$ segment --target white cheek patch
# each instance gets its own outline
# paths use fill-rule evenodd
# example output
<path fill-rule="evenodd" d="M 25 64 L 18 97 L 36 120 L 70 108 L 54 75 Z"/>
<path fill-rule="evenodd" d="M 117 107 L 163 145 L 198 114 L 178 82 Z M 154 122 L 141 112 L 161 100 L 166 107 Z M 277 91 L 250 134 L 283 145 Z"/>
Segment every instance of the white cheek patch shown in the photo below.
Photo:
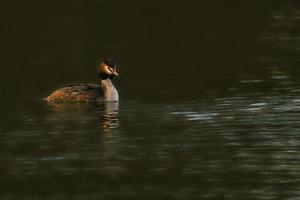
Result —
<path fill-rule="evenodd" d="M 109 67 L 108 70 L 110 74 L 113 74 L 114 70 L 113 69 Z"/>
<path fill-rule="evenodd" d="M 113 74 L 112 73 L 109 66 L 107 65 L 105 65 L 104 70 L 105 73 L 109 75 Z"/>

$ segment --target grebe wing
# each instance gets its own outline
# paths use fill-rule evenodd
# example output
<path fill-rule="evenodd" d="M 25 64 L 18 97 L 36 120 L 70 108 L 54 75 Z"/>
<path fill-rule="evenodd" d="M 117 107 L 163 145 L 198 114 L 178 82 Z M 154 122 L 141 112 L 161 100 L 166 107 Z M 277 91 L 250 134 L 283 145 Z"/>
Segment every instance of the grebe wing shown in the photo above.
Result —
<path fill-rule="evenodd" d="M 68 84 L 54 91 L 51 95 L 46 98 L 46 100 L 51 101 L 63 101 L 61 102 L 70 101 L 95 101 L 100 100 L 103 95 L 103 91 L 100 85 L 98 84 L 91 84 L 71 83 L 73 84 Z"/>

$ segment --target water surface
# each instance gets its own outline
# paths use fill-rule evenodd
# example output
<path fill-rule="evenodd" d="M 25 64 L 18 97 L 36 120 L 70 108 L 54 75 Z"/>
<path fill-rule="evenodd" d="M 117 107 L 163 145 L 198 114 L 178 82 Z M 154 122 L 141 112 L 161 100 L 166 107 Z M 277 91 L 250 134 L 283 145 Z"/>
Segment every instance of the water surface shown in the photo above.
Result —
<path fill-rule="evenodd" d="M 242 1 L 202 3 L 197 1 L 182 3 L 170 2 L 152 3 L 133 1 L 127 2 L 90 0 L 71 2 L 53 1 L 18 3 L 12 1 L 4 3 L 1 20 L 4 28 L 0 38 L 1 58 L 0 141 L 0 199 L 18 199 L 30 200 L 39 199 L 59 200 L 66 199 L 223 199 L 287 199 L 294 200 L 300 197 L 300 168 L 299 135 L 300 127 L 299 36 L 300 8 L 297 1 Z M 75 82 L 97 82 L 95 71 L 100 58 L 105 56 L 113 56 L 119 60 L 119 78 L 115 80 L 121 99 L 119 103 L 79 104 L 49 104 L 41 100 L 52 90 L 66 83 Z"/>

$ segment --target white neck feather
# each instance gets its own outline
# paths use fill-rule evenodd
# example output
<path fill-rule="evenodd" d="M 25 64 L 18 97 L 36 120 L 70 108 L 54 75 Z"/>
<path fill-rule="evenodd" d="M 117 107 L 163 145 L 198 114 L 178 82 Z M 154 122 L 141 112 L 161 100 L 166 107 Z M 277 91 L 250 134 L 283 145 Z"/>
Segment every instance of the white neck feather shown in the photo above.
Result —
<path fill-rule="evenodd" d="M 118 101 L 119 99 L 118 93 L 116 89 L 113 85 L 111 81 L 112 80 L 108 78 L 104 80 L 101 80 L 102 89 L 104 94 L 103 99 L 105 101 Z"/>

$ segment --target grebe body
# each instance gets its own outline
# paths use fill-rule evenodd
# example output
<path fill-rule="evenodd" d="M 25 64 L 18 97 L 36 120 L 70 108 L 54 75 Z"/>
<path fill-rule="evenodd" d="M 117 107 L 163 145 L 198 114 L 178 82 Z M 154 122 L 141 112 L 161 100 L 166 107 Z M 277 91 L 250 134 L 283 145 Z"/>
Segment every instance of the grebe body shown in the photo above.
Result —
<path fill-rule="evenodd" d="M 112 82 L 112 80 L 115 76 L 119 76 L 116 70 L 116 62 L 111 59 L 105 59 L 103 63 L 101 63 L 99 67 L 97 72 L 100 79 L 100 84 L 69 84 L 62 87 L 58 89 L 53 92 L 49 96 L 45 98 L 46 101 L 59 103 L 60 102 L 86 102 L 109 101 L 118 101 L 119 97 L 118 93 Z"/>

